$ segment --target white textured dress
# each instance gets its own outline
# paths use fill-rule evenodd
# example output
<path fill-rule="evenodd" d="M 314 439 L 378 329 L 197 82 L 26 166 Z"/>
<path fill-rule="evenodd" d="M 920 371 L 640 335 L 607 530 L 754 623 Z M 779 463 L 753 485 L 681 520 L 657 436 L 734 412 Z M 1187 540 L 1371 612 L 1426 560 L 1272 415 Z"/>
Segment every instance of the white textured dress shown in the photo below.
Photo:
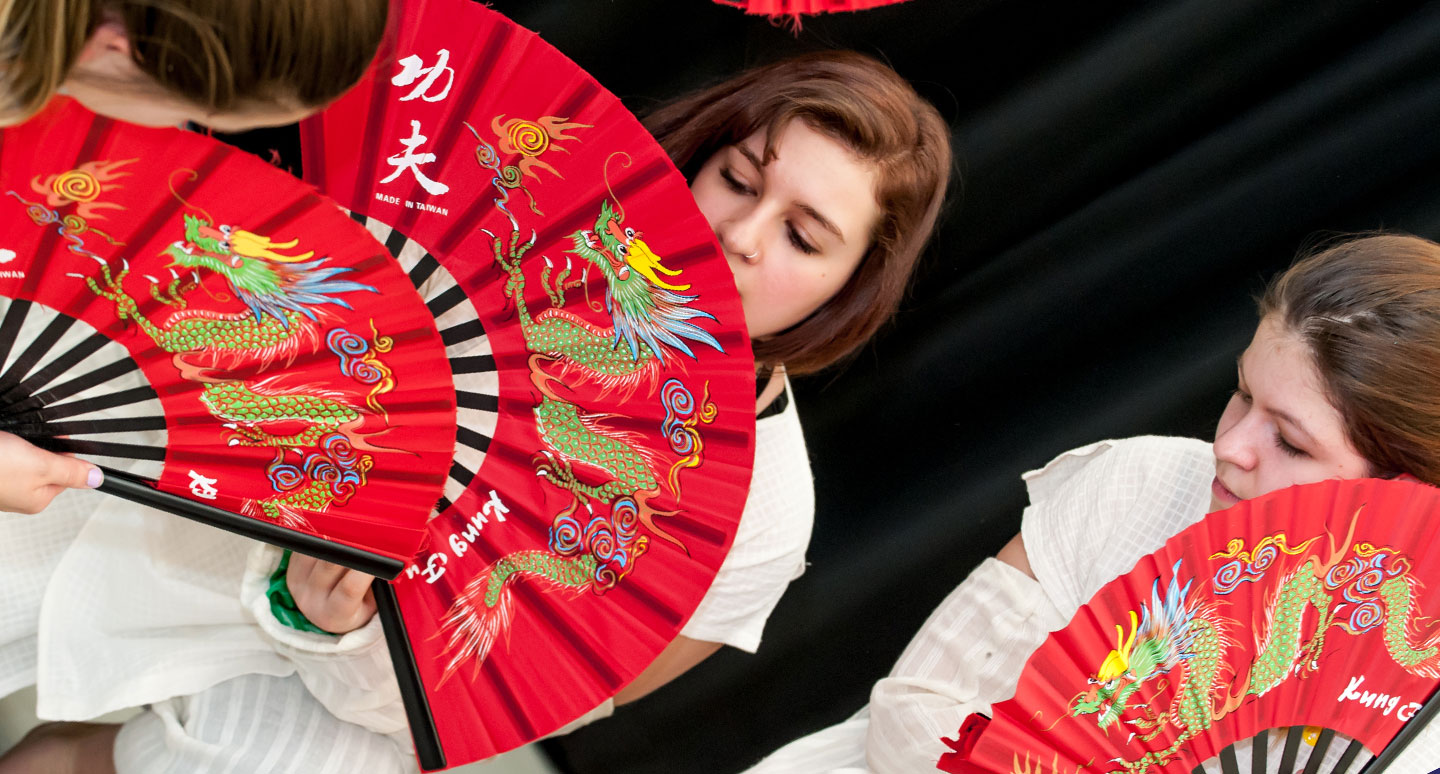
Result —
<path fill-rule="evenodd" d="M 265 591 L 280 551 L 215 529 L 92 492 L 67 492 L 42 515 L 0 518 L 0 538 L 16 558 L 0 567 L 7 594 L 0 610 L 0 686 L 4 693 L 37 683 L 37 715 L 44 719 L 83 720 L 121 708 L 148 705 L 145 712 L 125 724 L 115 746 L 119 772 L 294 771 L 408 771 L 414 768 L 403 710 L 378 620 L 341 637 L 288 629 L 271 614 Z M 782 410 L 758 420 L 754 482 L 731 552 L 683 634 L 752 651 L 758 647 L 764 623 L 790 581 L 801 575 L 813 520 L 813 483 L 799 421 L 787 387 Z M 585 717 L 590 720 L 610 714 L 609 702 Z"/>
<path fill-rule="evenodd" d="M 1169 537 L 1205 516 L 1215 464 L 1209 444 L 1191 439 L 1145 437 L 1096 443 L 1061 455 L 1043 468 L 1024 475 L 1031 501 L 1022 518 L 1022 536 L 1035 579 L 996 559 L 987 559 L 941 603 L 900 657 L 890 675 L 875 684 L 869 705 L 846 721 L 797 740 L 768 756 L 747 774 L 916 774 L 935 771 L 938 758 L 948 750 L 940 737 L 953 737 L 966 717 L 974 712 L 989 713 L 991 705 L 1012 697 L 1025 661 L 1053 630 L 1063 628 L 1075 612 L 1108 581 L 1131 570 L 1137 559 L 1160 548 Z M 1433 723 L 1389 771 L 1395 774 L 1425 774 L 1440 766 L 1440 729 Z M 1274 734 L 1269 764 L 1277 768 L 1282 737 Z M 1339 758 L 1344 745 L 1331 745 L 1327 763 Z M 1220 774 L 1218 763 L 1205 768 L 1206 772 Z M 1236 746 L 1246 758 L 1248 742 Z"/>

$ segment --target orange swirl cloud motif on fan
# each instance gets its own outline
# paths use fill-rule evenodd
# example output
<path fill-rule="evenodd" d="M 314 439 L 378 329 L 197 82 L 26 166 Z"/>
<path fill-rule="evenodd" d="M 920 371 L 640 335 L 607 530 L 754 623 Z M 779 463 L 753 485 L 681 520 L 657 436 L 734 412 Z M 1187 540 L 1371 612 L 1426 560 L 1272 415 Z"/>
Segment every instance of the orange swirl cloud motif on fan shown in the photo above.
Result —
<path fill-rule="evenodd" d="M 564 147 L 554 143 L 578 139 L 564 132 L 574 129 L 591 128 L 591 125 L 570 122 L 566 119 L 554 116 L 543 116 L 535 122 L 515 117 L 504 121 L 504 113 L 492 119 L 492 130 L 497 137 L 499 148 L 503 153 L 523 156 L 517 165 L 521 173 L 536 180 L 540 179 L 535 169 L 544 169 L 559 178 L 564 178 L 557 170 L 538 157 L 549 150 L 568 153 Z"/>
<path fill-rule="evenodd" d="M 76 168 L 62 173 L 52 174 L 44 178 L 37 176 L 31 180 L 32 190 L 45 197 L 46 204 L 52 208 L 58 209 L 76 203 L 76 215 L 86 219 L 103 219 L 104 215 L 98 211 L 104 209 L 124 209 L 121 205 L 97 201 L 100 195 L 120 187 L 115 181 L 130 174 L 119 169 L 137 160 L 133 158 L 119 161 L 94 161 L 83 163 Z"/>

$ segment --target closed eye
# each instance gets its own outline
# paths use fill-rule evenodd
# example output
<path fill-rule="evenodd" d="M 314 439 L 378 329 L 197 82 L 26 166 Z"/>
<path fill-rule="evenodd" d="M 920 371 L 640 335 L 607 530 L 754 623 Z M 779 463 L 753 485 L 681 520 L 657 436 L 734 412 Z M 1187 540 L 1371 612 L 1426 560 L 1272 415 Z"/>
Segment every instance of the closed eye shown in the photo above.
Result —
<path fill-rule="evenodd" d="M 1278 431 L 1275 435 L 1275 441 L 1276 445 L 1282 452 L 1291 457 L 1299 457 L 1306 456 L 1307 452 L 1289 443 Z"/>
<path fill-rule="evenodd" d="M 750 196 L 755 194 L 754 189 L 739 180 L 728 167 L 721 167 L 720 174 L 727 187 L 739 194 Z"/>
<path fill-rule="evenodd" d="M 808 254 L 814 254 L 819 252 L 818 248 L 806 241 L 796 228 L 791 224 L 787 223 L 786 226 L 789 239 L 794 246 L 803 253 Z"/>

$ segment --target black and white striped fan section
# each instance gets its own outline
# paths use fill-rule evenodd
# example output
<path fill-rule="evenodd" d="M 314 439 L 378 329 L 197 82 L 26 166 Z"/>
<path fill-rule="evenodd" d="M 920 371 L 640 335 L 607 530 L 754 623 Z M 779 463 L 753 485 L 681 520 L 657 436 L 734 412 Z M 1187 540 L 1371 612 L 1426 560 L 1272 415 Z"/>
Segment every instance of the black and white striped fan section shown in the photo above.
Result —
<path fill-rule="evenodd" d="M 36 302 L 0 297 L 0 427 L 0 431 L 12 433 L 51 451 L 73 453 L 95 463 L 158 481 L 164 468 L 167 436 L 164 411 L 154 389 L 124 346 L 99 333 L 87 323 Z"/>
<path fill-rule="evenodd" d="M 443 496 L 430 516 L 443 512 L 468 488 L 482 466 L 498 421 L 499 379 L 488 338 L 467 296 L 449 272 L 421 245 L 381 221 L 351 211 L 351 218 L 364 225 L 401 265 L 432 314 L 445 346 L 456 390 L 457 424 L 454 458 Z"/>
<path fill-rule="evenodd" d="M 1346 739 L 1329 729 L 1295 726 L 1264 731 L 1249 740 L 1250 744 L 1239 749 L 1233 745 L 1222 750 L 1220 755 L 1195 768 L 1191 774 L 1360 774 L 1374 758 L 1359 742 Z"/>

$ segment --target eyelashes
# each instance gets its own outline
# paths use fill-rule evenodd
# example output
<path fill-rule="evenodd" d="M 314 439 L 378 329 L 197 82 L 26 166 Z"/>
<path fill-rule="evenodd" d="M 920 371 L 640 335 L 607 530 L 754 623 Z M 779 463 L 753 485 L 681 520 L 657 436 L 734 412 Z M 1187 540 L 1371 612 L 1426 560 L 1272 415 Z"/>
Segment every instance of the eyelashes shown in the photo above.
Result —
<path fill-rule="evenodd" d="M 1306 451 L 1295 446 L 1286 440 L 1283 435 L 1278 430 L 1274 433 L 1273 440 L 1276 448 L 1288 456 L 1296 458 L 1309 455 Z M 1238 398 L 1248 405 L 1252 402 L 1251 396 L 1239 388 L 1235 388 L 1232 392 L 1232 397 Z"/>
<path fill-rule="evenodd" d="M 757 194 L 754 189 L 740 180 L 730 168 L 721 166 L 719 173 L 726 187 L 736 194 L 746 196 L 753 196 Z M 795 248 L 804 254 L 812 255 L 820 252 L 819 248 L 804 238 L 794 224 L 788 221 L 785 224 L 788 239 Z"/>
<path fill-rule="evenodd" d="M 736 193 L 746 195 L 754 195 L 754 190 L 740 181 L 729 168 L 721 167 L 720 174 L 727 187 Z"/>
<path fill-rule="evenodd" d="M 1305 452 L 1289 443 L 1278 431 L 1274 439 L 1277 447 L 1283 453 L 1291 457 L 1298 457 L 1305 456 Z"/>
<path fill-rule="evenodd" d="M 806 242 L 793 225 L 786 223 L 789 240 L 794 246 L 803 253 L 808 254 L 814 254 L 819 252 L 818 248 Z"/>

